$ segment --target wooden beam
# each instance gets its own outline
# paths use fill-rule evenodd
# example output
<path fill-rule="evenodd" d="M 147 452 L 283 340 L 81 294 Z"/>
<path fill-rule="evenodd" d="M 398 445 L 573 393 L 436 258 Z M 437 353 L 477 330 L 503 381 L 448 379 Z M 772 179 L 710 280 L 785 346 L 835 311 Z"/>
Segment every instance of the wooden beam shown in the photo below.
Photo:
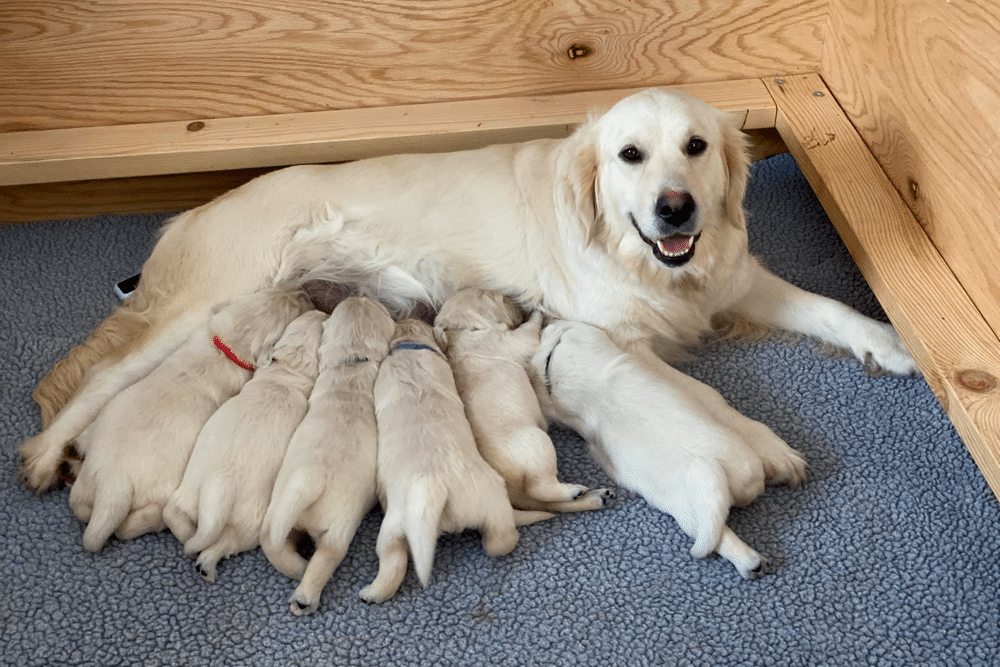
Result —
<path fill-rule="evenodd" d="M 940 401 L 993 490 L 1000 497 L 1000 342 L 889 180 L 818 74 L 786 76 L 765 81 L 777 104 L 776 127 L 816 193 L 872 289 L 918 363 L 934 393 Z"/>
<path fill-rule="evenodd" d="M 606 108 L 638 89 L 632 89 L 511 98 L 194 121 L 33 131 L 0 134 L 0 186 L 266 167 L 294 164 L 344 161 L 393 153 L 450 151 L 545 137 L 564 137 L 594 109 Z M 738 116 L 746 129 L 773 127 L 775 107 L 760 79 L 673 86 Z"/>

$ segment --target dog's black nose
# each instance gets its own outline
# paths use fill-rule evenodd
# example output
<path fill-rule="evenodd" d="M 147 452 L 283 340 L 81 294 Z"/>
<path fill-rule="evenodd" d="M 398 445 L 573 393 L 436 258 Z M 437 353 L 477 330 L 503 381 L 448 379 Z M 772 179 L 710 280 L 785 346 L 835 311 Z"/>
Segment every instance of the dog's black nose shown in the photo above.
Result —
<path fill-rule="evenodd" d="M 656 215 L 664 222 L 675 227 L 680 227 L 692 217 L 696 207 L 695 200 L 689 192 L 667 191 L 659 196 L 655 204 Z"/>

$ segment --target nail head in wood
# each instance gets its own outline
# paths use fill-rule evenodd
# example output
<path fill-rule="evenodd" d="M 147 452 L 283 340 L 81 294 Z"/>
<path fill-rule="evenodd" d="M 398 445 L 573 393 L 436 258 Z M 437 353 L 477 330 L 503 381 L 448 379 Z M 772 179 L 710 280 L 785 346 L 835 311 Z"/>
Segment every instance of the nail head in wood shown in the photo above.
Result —
<path fill-rule="evenodd" d="M 989 373 L 979 370 L 966 369 L 956 372 L 956 378 L 959 384 L 972 391 L 983 393 L 994 390 L 997 385 L 997 378 Z"/>

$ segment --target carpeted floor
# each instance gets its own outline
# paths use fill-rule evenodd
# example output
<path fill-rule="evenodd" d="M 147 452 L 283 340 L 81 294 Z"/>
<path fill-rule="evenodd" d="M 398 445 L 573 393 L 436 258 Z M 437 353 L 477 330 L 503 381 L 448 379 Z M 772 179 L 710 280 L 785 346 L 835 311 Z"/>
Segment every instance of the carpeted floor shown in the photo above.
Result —
<path fill-rule="evenodd" d="M 772 488 L 748 508 L 732 511 L 729 524 L 747 543 L 773 559 L 776 573 L 748 583 L 723 559 L 696 561 L 688 557 L 689 542 L 670 517 L 654 511 L 640 498 L 624 493 L 604 512 L 569 515 L 521 529 L 522 540 L 513 554 L 497 560 L 484 555 L 476 533 L 441 538 L 431 587 L 421 591 L 411 570 L 396 599 L 377 607 L 360 602 L 356 592 L 376 574 L 377 511 L 366 519 L 345 561 L 326 588 L 318 615 L 295 619 L 285 603 L 294 586 L 256 550 L 221 563 L 217 584 L 204 583 L 169 532 L 111 544 L 95 556 L 80 548 L 82 526 L 69 511 L 66 491 L 36 497 L 16 485 L 17 444 L 40 428 L 30 392 L 44 372 L 115 307 L 111 284 L 138 271 L 164 216 L 123 216 L 0 227 L 0 489 L 4 510 L 0 518 L 0 663 L 12 665 L 304 665 L 539 665 L 544 667 L 606 665 L 913 665 L 1000 665 L 1000 507 L 923 380 L 868 377 L 856 361 L 823 358 L 811 344 L 710 342 L 682 369 L 718 388 L 740 411 L 769 425 L 808 458 L 811 480 L 801 489 Z M 783 155 L 756 165 L 747 201 L 751 216 L 751 246 L 776 273 L 805 288 L 837 298 L 875 317 L 884 317 L 792 159 Z M 564 480 L 597 486 L 610 484 L 574 434 L 553 429 Z"/>

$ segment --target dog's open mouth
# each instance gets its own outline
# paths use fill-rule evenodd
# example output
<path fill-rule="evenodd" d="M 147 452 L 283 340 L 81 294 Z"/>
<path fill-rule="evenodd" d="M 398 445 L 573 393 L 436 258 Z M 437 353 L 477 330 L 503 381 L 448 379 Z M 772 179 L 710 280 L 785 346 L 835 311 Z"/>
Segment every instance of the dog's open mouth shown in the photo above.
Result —
<path fill-rule="evenodd" d="M 700 233 L 694 235 L 676 234 L 654 241 L 645 236 L 639 228 L 633 216 L 632 223 L 642 240 L 652 248 L 654 256 L 662 263 L 671 267 L 679 267 L 690 261 L 694 256 L 696 245 L 701 235 Z"/>

